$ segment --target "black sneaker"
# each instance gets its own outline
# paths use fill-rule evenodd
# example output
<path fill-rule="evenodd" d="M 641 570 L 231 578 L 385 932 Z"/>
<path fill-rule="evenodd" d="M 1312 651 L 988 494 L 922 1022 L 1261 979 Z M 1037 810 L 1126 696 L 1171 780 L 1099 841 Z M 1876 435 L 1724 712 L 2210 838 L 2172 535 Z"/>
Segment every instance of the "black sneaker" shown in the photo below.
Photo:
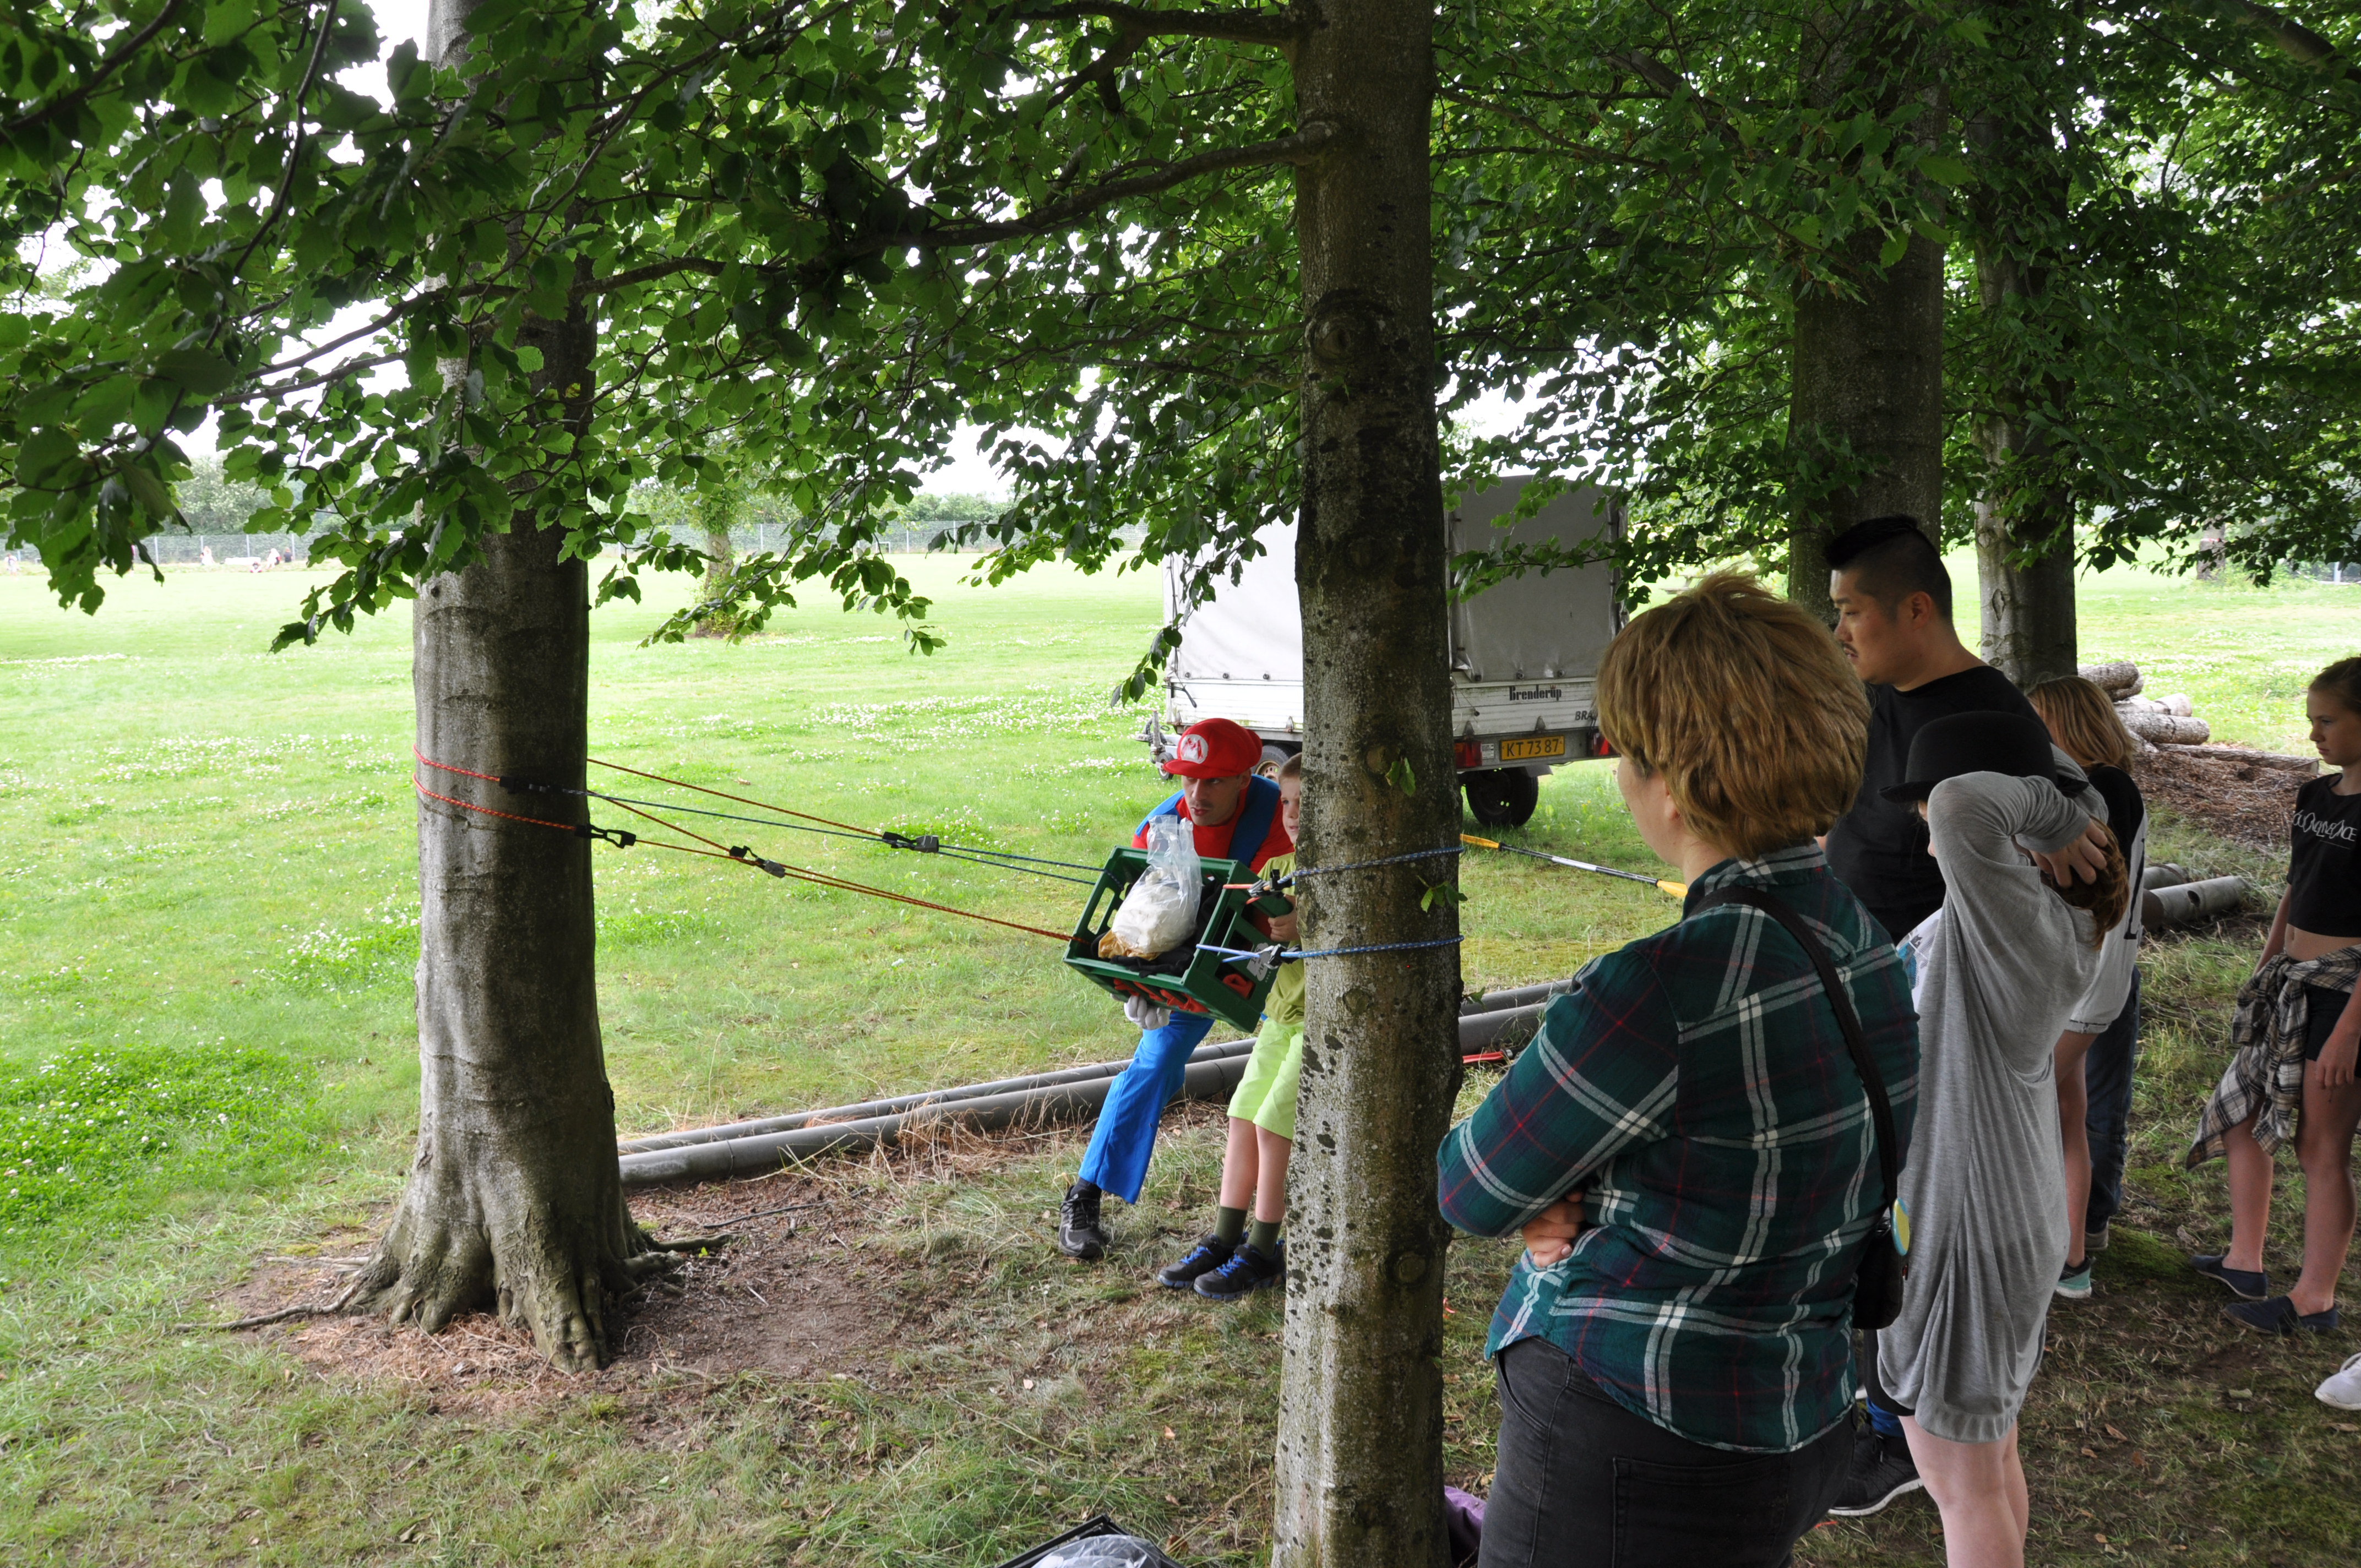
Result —
<path fill-rule="evenodd" d="M 1227 1301 L 1242 1299 L 1256 1291 L 1279 1283 L 1283 1277 L 1283 1242 L 1279 1257 L 1266 1256 L 1250 1245 L 1240 1244 L 1223 1264 L 1194 1280 L 1194 1290 L 1200 1295 L 1213 1300 Z"/>
<path fill-rule="evenodd" d="M 1827 1510 L 1834 1518 L 1864 1518 L 1880 1512 L 1899 1496 L 1923 1488 L 1923 1483 L 1904 1438 L 1884 1436 L 1865 1423 L 1858 1431 L 1848 1476 L 1836 1502 Z"/>
<path fill-rule="evenodd" d="M 2269 1296 L 2269 1285 L 2266 1270 L 2247 1271 L 2226 1267 L 2226 1255 L 2194 1255 L 2191 1259 L 2191 1266 L 2199 1273 L 2222 1283 L 2235 1295 L 2246 1300 L 2262 1300 Z"/>
<path fill-rule="evenodd" d="M 2318 1313 L 2301 1314 L 2294 1306 L 2290 1297 L 2274 1297 L 2261 1301 L 2232 1303 L 2223 1308 L 2223 1314 L 2242 1326 L 2263 1332 L 2284 1336 L 2302 1331 L 2318 1334 L 2333 1331 L 2338 1326 L 2339 1311 L 2334 1305 Z"/>
<path fill-rule="evenodd" d="M 1061 1203 L 1057 1241 L 1060 1251 L 1069 1256 L 1086 1261 L 1095 1261 L 1104 1255 L 1109 1242 L 1101 1222 L 1101 1191 L 1094 1188 L 1086 1191 L 1078 1184 L 1067 1188 Z"/>
<path fill-rule="evenodd" d="M 1180 1260 L 1159 1272 L 1156 1277 L 1160 1284 L 1174 1289 L 1190 1289 L 1200 1277 L 1211 1273 L 1229 1261 L 1240 1244 L 1224 1241 L 1209 1233 Z"/>

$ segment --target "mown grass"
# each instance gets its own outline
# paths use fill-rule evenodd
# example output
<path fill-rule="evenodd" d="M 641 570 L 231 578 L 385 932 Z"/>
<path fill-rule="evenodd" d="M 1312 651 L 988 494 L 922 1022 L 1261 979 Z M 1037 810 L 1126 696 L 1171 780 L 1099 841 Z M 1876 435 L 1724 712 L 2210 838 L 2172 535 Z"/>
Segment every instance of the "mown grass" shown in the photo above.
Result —
<path fill-rule="evenodd" d="M 66 1172 L 0 1218 L 1 1541 L 22 1562 L 989 1563 L 1101 1507 L 1186 1547 L 1185 1560 L 1246 1564 L 1261 1556 L 1277 1371 L 1275 1303 L 1221 1313 L 1144 1283 L 1202 1220 L 1219 1152 L 1208 1120 L 1177 1126 L 1108 1266 L 1077 1270 L 1048 1254 L 1043 1213 L 1080 1149 L 1070 1135 L 937 1170 L 851 1165 L 822 1173 L 846 1212 L 796 1265 L 810 1279 L 867 1292 L 892 1327 L 846 1376 L 705 1376 L 646 1357 L 537 1398 L 473 1404 L 442 1387 L 315 1374 L 278 1337 L 227 1339 L 175 1331 L 270 1256 L 356 1246 L 396 1189 L 415 1119 L 416 1069 L 408 985 L 415 913 L 406 624 L 397 616 L 303 653 L 262 655 L 301 578 L 192 573 L 125 585 L 97 620 L 56 612 L 28 577 L 0 585 L 0 1125 Z M 960 589 L 950 565 L 916 565 L 954 640 L 934 661 L 911 661 L 880 621 L 807 609 L 750 646 L 635 647 L 652 610 L 600 611 L 593 662 L 595 754 L 850 821 L 924 829 L 1092 864 L 1163 791 L 1104 696 L 1156 622 L 1153 584 L 1049 574 L 993 591 Z M 2349 1478 L 2361 1444 L 2307 1396 L 2356 1336 L 2290 1346 L 2239 1343 L 2177 1256 L 2224 1234 L 2218 1169 L 2182 1176 L 2178 1144 L 2221 1062 L 2222 1017 L 2259 936 L 2251 923 L 2159 942 L 2152 952 L 2132 1211 L 2089 1305 L 2062 1310 L 2026 1430 L 2042 1563 L 2171 1553 L 2192 1562 L 2342 1563 L 2361 1525 Z M 1111 1007 L 1027 937 L 654 854 L 599 850 L 602 1011 L 620 1123 L 633 1132 L 1113 1057 L 1129 1045 Z M 2172 668 L 2224 738 L 2293 749 L 2302 679 L 2345 648 L 2336 588 L 2215 589 L 2125 576 L 2085 587 L 2085 646 Z M 1502 857 L 1466 864 L 1471 987 L 1558 976 L 1665 917 L 1657 894 Z M 1054 927 L 1081 889 L 784 834 L 762 844 L 774 856 Z M 1455 1248 L 1446 1350 L 1455 1478 L 1487 1475 L 1493 1412 L 1479 1344 L 1510 1250 L 1474 1242 Z M 1526 841 L 1642 870 L 1652 866 L 1598 766 L 1552 777 Z M 1807 1562 L 1938 1561 L 1929 1508 L 1913 1502 L 1808 1541 Z M 2268 878 L 2274 864 L 2168 827 L 2156 855 Z M 2289 1222 L 2271 1266 L 2291 1272 Z"/>

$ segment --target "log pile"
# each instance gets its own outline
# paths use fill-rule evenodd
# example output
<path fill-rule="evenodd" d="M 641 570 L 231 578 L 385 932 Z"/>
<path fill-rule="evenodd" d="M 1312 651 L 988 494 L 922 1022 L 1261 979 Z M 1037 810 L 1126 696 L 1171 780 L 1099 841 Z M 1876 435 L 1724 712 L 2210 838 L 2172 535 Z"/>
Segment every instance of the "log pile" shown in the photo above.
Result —
<path fill-rule="evenodd" d="M 2127 660 L 2079 666 L 2079 673 L 2107 693 L 2126 729 L 2147 745 L 2205 745 L 2210 740 L 2210 728 L 2206 721 L 2194 716 L 2191 699 L 2185 694 L 2171 694 L 2155 699 L 2143 695 L 2145 681 L 2136 664 Z"/>

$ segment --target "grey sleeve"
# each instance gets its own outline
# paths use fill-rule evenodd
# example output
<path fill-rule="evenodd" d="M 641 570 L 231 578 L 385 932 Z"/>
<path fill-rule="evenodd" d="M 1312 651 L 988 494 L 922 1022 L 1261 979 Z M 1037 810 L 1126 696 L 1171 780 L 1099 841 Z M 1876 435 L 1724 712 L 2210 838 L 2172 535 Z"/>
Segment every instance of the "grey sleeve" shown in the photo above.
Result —
<path fill-rule="evenodd" d="M 1927 804 L 1932 847 L 1947 887 L 1945 919 L 1957 941 L 1996 978 L 2020 968 L 2026 972 L 2014 981 L 2041 992 L 2055 984 L 2053 942 L 2077 940 L 2077 915 L 2046 885 L 2019 844 L 2046 852 L 2063 846 L 2082 832 L 2090 813 L 2047 781 L 1979 773 L 1946 780 L 1937 785 Z"/>

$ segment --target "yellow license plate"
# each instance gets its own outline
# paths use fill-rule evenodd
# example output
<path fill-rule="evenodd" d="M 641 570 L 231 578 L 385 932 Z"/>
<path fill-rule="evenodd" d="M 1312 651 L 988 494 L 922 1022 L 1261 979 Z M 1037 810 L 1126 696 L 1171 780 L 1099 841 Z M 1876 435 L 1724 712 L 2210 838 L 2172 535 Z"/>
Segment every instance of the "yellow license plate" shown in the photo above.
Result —
<path fill-rule="evenodd" d="M 1564 736 L 1544 737 L 1502 740 L 1499 747 L 1499 757 L 1502 762 L 1562 757 L 1565 755 L 1566 743 Z"/>

